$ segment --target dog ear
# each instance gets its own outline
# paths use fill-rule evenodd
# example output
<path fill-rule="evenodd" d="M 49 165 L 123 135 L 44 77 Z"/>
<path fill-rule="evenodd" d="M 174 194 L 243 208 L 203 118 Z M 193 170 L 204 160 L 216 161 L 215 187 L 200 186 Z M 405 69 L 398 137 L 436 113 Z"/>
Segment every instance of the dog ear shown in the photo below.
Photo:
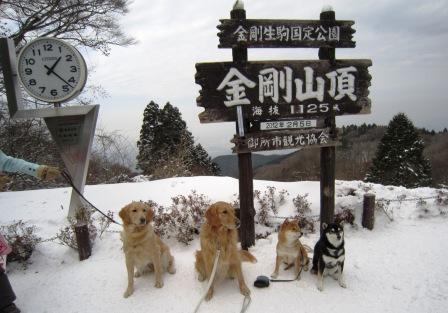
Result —
<path fill-rule="evenodd" d="M 128 214 L 128 206 L 126 206 L 122 208 L 119 213 L 120 218 L 122 219 L 124 224 L 130 224 L 131 221 Z"/>
<path fill-rule="evenodd" d="M 220 221 L 218 216 L 217 213 L 217 207 L 213 205 L 212 205 L 206 210 L 205 215 L 205 217 L 208 223 L 212 226 L 218 226 L 220 225 Z"/>
<path fill-rule="evenodd" d="M 328 226 L 328 224 L 324 222 L 323 224 L 322 222 L 322 230 L 325 230 Z"/>
<path fill-rule="evenodd" d="M 146 209 L 147 209 L 146 216 L 146 220 L 148 224 L 151 220 L 152 221 L 154 214 L 154 212 L 150 206 L 148 205 Z"/>

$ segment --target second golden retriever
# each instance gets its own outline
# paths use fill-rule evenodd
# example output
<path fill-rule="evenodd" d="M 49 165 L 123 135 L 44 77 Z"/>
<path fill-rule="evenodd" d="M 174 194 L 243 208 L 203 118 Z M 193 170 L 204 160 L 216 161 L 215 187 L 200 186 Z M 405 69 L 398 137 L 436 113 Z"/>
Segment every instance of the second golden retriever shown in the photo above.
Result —
<path fill-rule="evenodd" d="M 124 294 L 125 298 L 129 297 L 134 292 L 134 276 L 138 277 L 147 272 L 155 272 L 155 288 L 163 288 L 162 272 L 166 271 L 172 274 L 175 274 L 174 259 L 170 252 L 169 248 L 155 233 L 150 223 L 154 214 L 149 204 L 142 202 L 132 202 L 121 209 L 119 215 L 123 221 L 123 230 L 121 234 L 125 256 L 128 278 L 128 283 L 127 288 Z M 138 270 L 134 273 L 134 268 Z"/>
<path fill-rule="evenodd" d="M 214 260 L 219 248 L 220 254 L 215 277 L 207 294 L 205 299 L 210 300 L 213 295 L 215 283 L 227 277 L 232 278 L 237 278 L 238 283 L 241 294 L 245 295 L 249 295 L 250 291 L 245 282 L 243 276 L 241 262 L 244 261 L 256 262 L 256 258 L 247 251 L 237 249 L 237 226 L 238 220 L 235 216 L 234 208 L 228 203 L 224 202 L 216 202 L 209 207 L 205 213 L 206 222 L 201 226 L 200 237 L 200 242 L 201 250 L 196 252 L 195 268 L 199 274 L 199 281 L 209 280 L 213 269 Z"/>

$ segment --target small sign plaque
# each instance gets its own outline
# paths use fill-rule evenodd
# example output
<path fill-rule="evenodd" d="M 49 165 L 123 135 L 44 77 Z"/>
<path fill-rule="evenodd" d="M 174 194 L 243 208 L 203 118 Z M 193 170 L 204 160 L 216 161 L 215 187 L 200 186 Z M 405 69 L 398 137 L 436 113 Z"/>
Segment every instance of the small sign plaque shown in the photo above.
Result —
<path fill-rule="evenodd" d="M 289 120 L 285 121 L 281 120 L 282 121 L 277 121 L 261 122 L 260 125 L 260 130 L 269 130 L 290 129 L 295 129 L 314 128 L 318 125 L 316 120 Z"/>
<path fill-rule="evenodd" d="M 284 20 L 262 19 L 247 19 L 243 20 L 231 19 L 222 19 L 217 27 L 221 31 L 218 33 L 219 41 L 219 48 L 233 48 L 237 46 L 241 46 L 249 48 L 318 48 L 322 47 L 343 48 L 355 48 L 355 43 L 352 39 L 354 31 L 356 30 L 352 29 L 353 21 L 304 20 Z"/>
<path fill-rule="evenodd" d="M 318 147 L 334 146 L 338 145 L 338 141 L 330 134 L 330 128 L 324 128 L 322 129 L 283 130 L 264 132 L 263 131 L 246 134 L 244 138 L 237 135 L 235 135 L 231 142 L 235 143 L 235 147 L 231 149 L 235 153 L 242 153 L 260 151 L 265 151 L 287 149 Z"/>

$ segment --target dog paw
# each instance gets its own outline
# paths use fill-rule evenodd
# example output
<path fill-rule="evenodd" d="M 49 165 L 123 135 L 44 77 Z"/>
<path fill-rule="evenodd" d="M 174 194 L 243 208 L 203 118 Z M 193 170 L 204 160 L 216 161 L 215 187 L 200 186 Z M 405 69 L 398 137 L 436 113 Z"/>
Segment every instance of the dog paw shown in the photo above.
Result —
<path fill-rule="evenodd" d="M 246 286 L 241 286 L 240 290 L 241 294 L 245 296 L 249 296 L 251 292 L 250 291 L 248 287 Z"/>
<path fill-rule="evenodd" d="M 176 272 L 176 269 L 173 267 L 168 269 L 168 273 L 173 274 L 177 273 Z"/>
<path fill-rule="evenodd" d="M 133 288 L 127 288 L 127 289 L 124 294 L 123 297 L 126 298 L 127 298 L 132 295 L 134 291 Z"/>
<path fill-rule="evenodd" d="M 201 282 L 205 281 L 206 278 L 204 278 L 206 277 L 201 274 L 198 275 L 198 280 Z"/>
<path fill-rule="evenodd" d="M 214 289 L 210 288 L 206 295 L 205 300 L 207 301 L 211 300 L 211 299 L 213 296 L 213 290 Z"/>
<path fill-rule="evenodd" d="M 163 281 L 156 281 L 155 285 L 153 285 L 157 288 L 162 288 L 163 286 Z"/>
<path fill-rule="evenodd" d="M 137 270 L 134 274 L 134 277 L 137 278 L 142 276 L 142 272 L 138 271 Z"/>
<path fill-rule="evenodd" d="M 339 285 L 343 288 L 347 288 L 347 286 L 345 282 L 343 281 L 339 281 Z"/>
<path fill-rule="evenodd" d="M 278 277 L 278 273 L 277 272 L 273 272 L 271 275 L 271 279 L 272 278 L 276 279 Z"/>

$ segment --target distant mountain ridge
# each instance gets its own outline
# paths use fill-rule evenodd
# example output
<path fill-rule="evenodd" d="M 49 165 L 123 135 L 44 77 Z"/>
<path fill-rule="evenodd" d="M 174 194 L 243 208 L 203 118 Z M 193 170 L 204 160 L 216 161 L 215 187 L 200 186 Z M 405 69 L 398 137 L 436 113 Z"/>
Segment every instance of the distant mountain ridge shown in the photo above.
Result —
<path fill-rule="evenodd" d="M 336 180 L 363 180 L 370 167 L 378 145 L 386 130 L 386 126 L 370 125 L 363 124 L 359 126 L 353 125 L 344 126 L 338 130 L 342 145 L 336 147 Z M 316 148 L 293 151 L 292 153 L 280 155 L 276 154 L 268 155 L 252 154 L 252 158 L 254 179 L 278 181 L 320 180 L 320 149 Z M 435 185 L 448 185 L 448 132 L 446 128 L 439 132 L 431 131 L 424 128 L 417 130 L 425 143 L 424 155 L 429 159 L 432 169 L 432 177 Z M 224 155 L 212 159 L 221 167 L 221 176 L 238 177 L 237 155 Z"/>
<path fill-rule="evenodd" d="M 221 176 L 227 176 L 237 178 L 238 176 L 238 162 L 236 153 L 231 155 L 224 155 L 218 156 L 212 159 L 213 162 L 217 163 L 221 170 Z M 275 164 L 280 162 L 284 159 L 288 157 L 288 154 L 284 154 L 282 155 L 278 154 L 270 155 L 264 155 L 253 153 L 252 156 L 252 166 L 254 171 L 259 167 L 271 164 Z"/>

